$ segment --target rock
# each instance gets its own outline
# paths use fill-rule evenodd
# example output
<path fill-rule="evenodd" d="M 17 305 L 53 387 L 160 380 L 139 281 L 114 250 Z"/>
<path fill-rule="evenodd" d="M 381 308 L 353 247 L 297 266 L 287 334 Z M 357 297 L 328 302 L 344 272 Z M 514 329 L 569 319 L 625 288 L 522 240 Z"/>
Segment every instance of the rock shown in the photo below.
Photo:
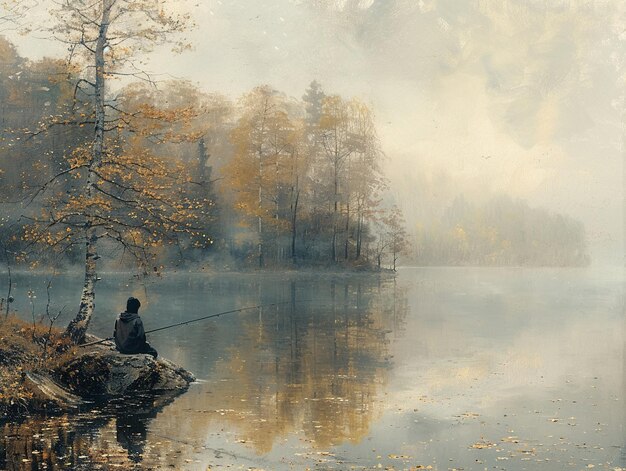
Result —
<path fill-rule="evenodd" d="M 31 402 L 35 409 L 39 410 L 43 409 L 52 410 L 56 409 L 65 410 L 79 407 L 85 402 L 79 397 L 70 393 L 47 376 L 31 372 L 24 374 L 24 384 L 26 388 L 32 396 Z"/>
<path fill-rule="evenodd" d="M 54 376 L 72 393 L 85 398 L 101 396 L 117 396 L 141 393 L 183 392 L 195 379 L 192 374 L 171 362 L 161 358 L 155 360 L 152 356 L 144 354 L 127 355 L 118 353 L 105 343 L 84 352 L 55 369 Z"/>

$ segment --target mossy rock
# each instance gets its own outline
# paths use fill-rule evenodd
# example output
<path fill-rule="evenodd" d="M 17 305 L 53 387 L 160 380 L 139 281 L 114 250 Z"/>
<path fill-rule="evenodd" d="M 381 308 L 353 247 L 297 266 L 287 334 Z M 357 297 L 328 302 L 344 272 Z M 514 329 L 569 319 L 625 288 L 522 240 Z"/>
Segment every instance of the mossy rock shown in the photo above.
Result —
<path fill-rule="evenodd" d="M 57 367 L 54 372 L 54 377 L 72 393 L 85 398 L 103 396 L 116 396 L 139 393 L 160 392 L 181 392 L 187 389 L 190 383 L 195 380 L 194 376 L 189 372 L 167 360 L 159 358 L 155 360 L 152 356 L 144 354 L 126 355 L 110 349 L 99 348 L 84 353 Z"/>

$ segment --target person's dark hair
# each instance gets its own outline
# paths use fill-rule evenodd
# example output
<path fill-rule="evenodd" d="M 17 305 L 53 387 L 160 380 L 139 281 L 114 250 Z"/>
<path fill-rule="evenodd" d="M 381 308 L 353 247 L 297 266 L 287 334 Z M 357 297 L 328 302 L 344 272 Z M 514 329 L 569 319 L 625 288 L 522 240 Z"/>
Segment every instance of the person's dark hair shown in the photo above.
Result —
<path fill-rule="evenodd" d="M 127 312 L 132 313 L 137 313 L 139 308 L 141 305 L 140 301 L 137 298 L 133 297 L 129 297 L 127 301 L 126 310 Z"/>

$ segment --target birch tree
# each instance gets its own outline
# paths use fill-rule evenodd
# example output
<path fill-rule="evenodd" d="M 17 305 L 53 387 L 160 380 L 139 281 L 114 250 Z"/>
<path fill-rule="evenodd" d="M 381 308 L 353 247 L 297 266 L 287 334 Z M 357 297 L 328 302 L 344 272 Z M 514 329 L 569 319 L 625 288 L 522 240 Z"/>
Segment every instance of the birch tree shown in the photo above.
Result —
<path fill-rule="evenodd" d="M 353 214 L 353 204 L 357 205 L 357 214 L 355 219 L 359 222 L 359 234 L 362 234 L 362 226 L 367 210 L 376 204 L 374 195 L 383 185 L 378 162 L 381 154 L 371 114 L 367 106 L 355 99 L 349 101 L 335 95 L 323 98 L 319 129 L 319 142 L 327 165 L 331 189 L 332 223 L 331 258 L 335 263 L 338 259 L 338 239 L 340 232 L 341 215 L 344 214 L 344 257 L 347 261 L 349 254 L 349 240 Z M 360 241 L 358 251 L 360 256 Z"/>
<path fill-rule="evenodd" d="M 388 242 L 388 246 L 391 257 L 391 268 L 395 273 L 400 254 L 408 252 L 409 248 L 409 244 L 408 235 L 405 226 L 405 221 L 401 211 L 397 206 L 394 206 L 383 219 L 383 221 L 386 227 L 386 233 L 380 237 Z M 379 268 L 380 266 L 380 258 L 379 260 Z"/>
<path fill-rule="evenodd" d="M 66 152 L 67 166 L 42 185 L 32 196 L 45 199 L 42 214 L 31 219 L 33 224 L 26 232 L 26 239 L 55 246 L 82 244 L 84 251 L 84 281 L 78 312 L 67 328 L 67 334 L 76 342 L 82 342 L 94 311 L 95 285 L 97 280 L 98 248 L 103 238 L 118 243 L 136 256 L 147 257 L 146 248 L 171 240 L 180 232 L 193 232 L 192 202 L 178 200 L 172 189 L 184 182 L 184 172 L 168 162 L 155 158 L 131 141 L 124 144 L 124 132 L 132 129 L 139 115 L 152 120 L 172 119 L 173 114 L 164 114 L 147 106 L 136 114 L 125 111 L 111 94 L 108 85 L 111 79 L 135 79 L 152 83 L 152 78 L 140 68 L 136 53 L 144 53 L 156 45 L 172 41 L 176 50 L 184 49 L 184 43 L 177 39 L 189 24 L 189 17 L 169 13 L 161 0 L 61 0 L 50 13 L 55 22 L 50 32 L 54 39 L 66 44 L 69 52 L 68 66 L 76 72 L 74 95 L 76 115 L 69 119 L 50 119 L 31 135 L 43 133 L 55 126 L 86 126 L 94 129 L 90 141 Z M 64 194 L 56 191 L 56 183 L 68 178 L 77 180 L 73 190 Z"/>
<path fill-rule="evenodd" d="M 16 29 L 19 27 L 20 21 L 23 17 L 25 12 L 36 4 L 34 1 L 16 0 L 2 0 L 0 3 L 0 34 L 11 29 Z"/>
<path fill-rule="evenodd" d="M 293 210 L 297 213 L 296 198 L 299 198 L 300 184 L 296 180 L 302 171 L 298 166 L 297 136 L 301 135 L 288 115 L 286 103 L 275 91 L 265 85 L 256 88 L 242 99 L 242 114 L 232 134 L 234 153 L 232 160 L 224 169 L 224 175 L 230 188 L 236 192 L 236 208 L 248 219 L 254 219 L 256 226 L 258 267 L 264 267 L 267 249 L 266 242 L 268 229 L 275 229 L 285 222 L 281 216 L 280 200 L 282 192 L 287 191 L 287 175 L 292 176 L 291 199 Z"/>
<path fill-rule="evenodd" d="M 383 178 L 380 163 L 383 156 L 378 139 L 371 111 L 366 105 L 355 100 L 351 104 L 354 134 L 358 137 L 359 144 L 358 151 L 352 160 L 349 170 L 349 176 L 351 192 L 350 198 L 352 202 L 355 222 L 356 226 L 354 230 L 355 253 L 353 257 L 357 260 L 361 257 L 364 233 L 366 230 L 367 222 L 372 220 L 380 202 L 380 193 L 386 186 L 386 182 Z M 346 235 L 344 254 L 348 259 L 348 234 Z M 346 217 L 346 227 L 350 229 L 349 210 L 349 205 Z"/>
<path fill-rule="evenodd" d="M 320 140 L 323 151 L 330 169 L 332 185 L 332 225 L 331 258 L 333 262 L 337 262 L 337 242 L 340 208 L 340 187 L 347 161 L 355 150 L 351 143 L 351 133 L 349 127 L 349 117 L 347 103 L 340 97 L 335 95 L 324 98 L 322 106 L 322 114 L 320 118 Z"/>

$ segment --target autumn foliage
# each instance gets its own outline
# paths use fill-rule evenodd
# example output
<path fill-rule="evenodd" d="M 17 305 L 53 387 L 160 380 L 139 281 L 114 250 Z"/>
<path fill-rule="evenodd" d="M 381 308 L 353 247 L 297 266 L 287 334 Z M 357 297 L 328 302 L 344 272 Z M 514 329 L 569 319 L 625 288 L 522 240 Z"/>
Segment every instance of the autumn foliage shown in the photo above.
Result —
<path fill-rule="evenodd" d="M 234 103 L 219 94 L 208 94 L 183 81 L 162 83 L 158 89 L 146 83 L 133 83 L 121 89 L 114 102 L 108 103 L 106 144 L 99 162 L 93 166 L 92 113 L 86 93 L 57 78 L 61 70 L 80 81 L 76 71 L 53 61 L 29 62 L 17 55 L 10 43 L 3 41 L 3 70 L 15 70 L 20 80 L 2 74 L 0 84 L 5 123 L 0 150 L 0 174 L 6 219 L 0 222 L 4 240 L 19 259 L 31 253 L 30 262 L 53 264 L 76 262 L 82 258 L 85 223 L 97 229 L 101 248 L 123 264 L 147 272 L 172 260 L 212 259 L 233 266 L 336 265 L 367 266 L 375 261 L 374 222 L 385 220 L 379 204 L 384 182 L 379 168 L 383 155 L 379 148 L 371 112 L 363 102 L 326 95 L 315 82 L 300 101 L 289 97 L 267 86 L 257 87 Z M 88 181 L 93 190 L 88 194 L 83 190 Z"/>
<path fill-rule="evenodd" d="M 362 249 L 372 241 L 370 226 L 377 218 L 380 191 L 384 186 L 379 163 L 382 157 L 370 109 L 362 102 L 324 93 L 315 81 L 300 102 L 266 86 L 257 87 L 234 104 L 219 95 L 203 93 L 184 81 L 157 84 L 149 74 L 137 68 L 133 56 L 162 43 L 173 44 L 176 51 L 186 49 L 181 37 L 191 19 L 174 13 L 155 0 L 58 1 L 50 12 L 61 32 L 56 38 L 68 45 L 69 56 L 66 62 L 45 60 L 31 63 L 19 57 L 10 43 L 0 40 L 0 61 L 4 65 L 0 85 L 5 120 L 1 135 L 0 162 L 9 217 L 0 221 L 5 251 L 20 263 L 29 253 L 34 263 L 84 260 L 85 277 L 79 311 L 67 330 L 75 341 L 82 341 L 94 309 L 95 287 L 101 257 L 132 260 L 144 274 L 172 257 L 199 259 L 216 246 L 239 265 L 275 266 L 312 264 L 368 266 L 368 251 Z M 125 80 L 126 86 L 110 87 L 117 80 Z"/>

